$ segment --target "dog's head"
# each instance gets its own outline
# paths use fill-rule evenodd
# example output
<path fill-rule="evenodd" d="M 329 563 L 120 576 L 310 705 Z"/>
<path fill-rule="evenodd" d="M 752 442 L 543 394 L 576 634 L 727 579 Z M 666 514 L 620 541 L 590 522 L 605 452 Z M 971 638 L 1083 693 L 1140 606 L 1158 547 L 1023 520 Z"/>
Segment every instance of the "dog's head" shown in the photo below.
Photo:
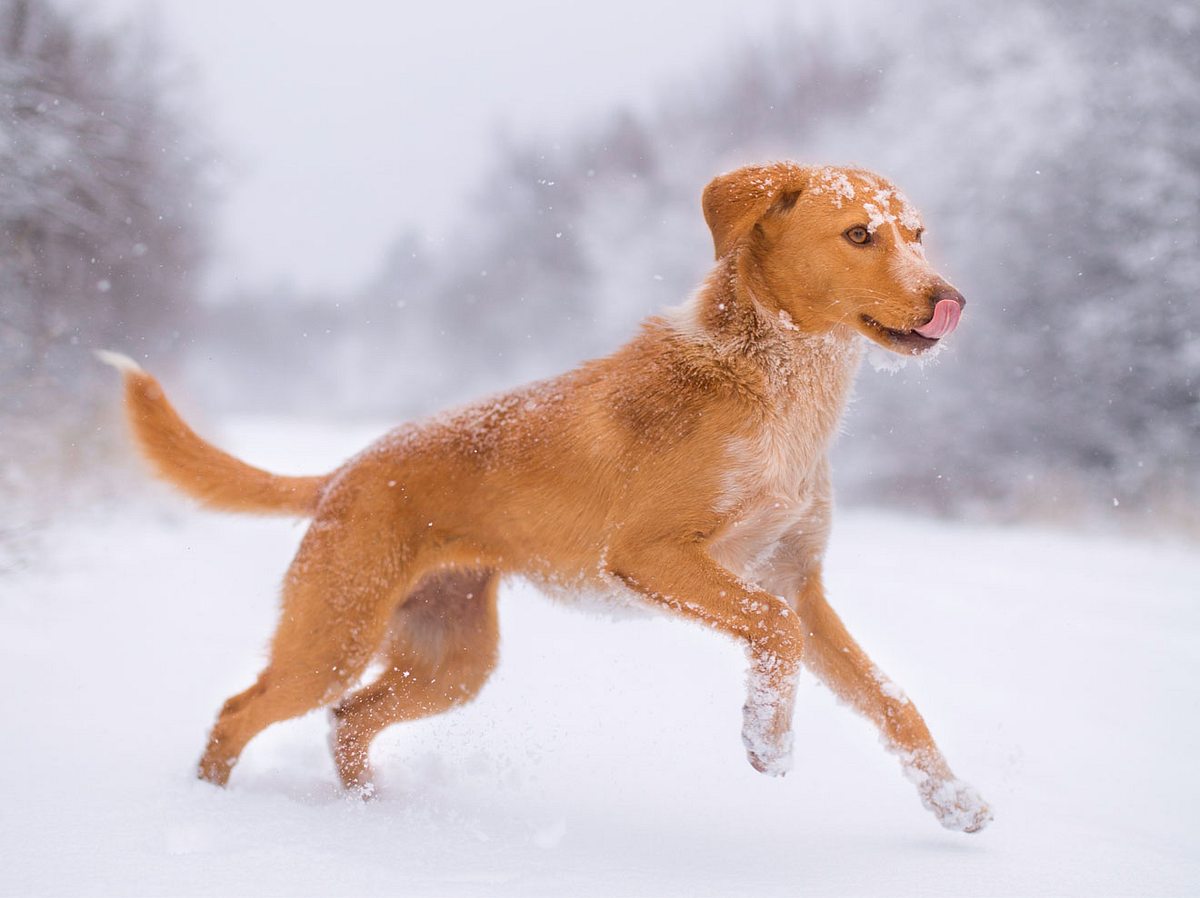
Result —
<path fill-rule="evenodd" d="M 717 259 L 743 251 L 773 302 L 802 330 L 813 333 L 829 332 L 840 325 L 848 326 L 896 353 L 920 355 L 956 328 L 965 299 L 929 266 L 921 243 L 924 228 L 920 217 L 904 195 L 884 178 L 859 168 L 803 167 L 789 162 L 737 169 L 712 180 L 703 193 L 703 210 L 712 233 Z"/>

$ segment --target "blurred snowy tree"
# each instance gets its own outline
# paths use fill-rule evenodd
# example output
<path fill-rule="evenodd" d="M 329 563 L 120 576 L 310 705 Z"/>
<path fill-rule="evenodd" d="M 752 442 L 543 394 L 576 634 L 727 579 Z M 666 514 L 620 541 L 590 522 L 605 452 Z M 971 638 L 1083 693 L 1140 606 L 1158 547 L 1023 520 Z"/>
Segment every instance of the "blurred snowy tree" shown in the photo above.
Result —
<path fill-rule="evenodd" d="M 933 456 L 943 479 L 926 495 L 943 504 L 1005 500 L 1017 511 L 1086 504 L 1096 511 L 1117 499 L 1153 512 L 1161 504 L 1183 514 L 1200 495 L 1200 309 L 1196 286 L 1200 271 L 1200 64 L 1200 13 L 1190 4 L 1168 3 L 1147 7 L 1126 0 L 1072 1 L 1044 7 L 1029 3 L 1019 19 L 1010 10 L 990 28 L 987 52 L 962 36 L 926 77 L 936 89 L 952 82 L 954 71 L 969 73 L 983 114 L 953 115 L 940 100 L 930 106 L 933 121 L 955 133 L 970 153 L 925 182 L 934 232 L 967 276 L 975 302 L 956 359 L 922 379 L 930 390 L 916 409 L 917 429 L 897 425 L 887 437 L 892 457 L 879 453 L 877 484 L 905 502 L 918 493 L 922 469 L 909 460 Z M 915 379 L 905 378 L 864 401 L 863 415 L 880 419 Z"/>
<path fill-rule="evenodd" d="M 100 33 L 45 0 L 0 0 L 0 385 L 0 450 L 7 460 L 0 482 L 17 492 L 32 468 L 62 476 L 54 446 L 81 453 L 74 439 L 94 428 L 101 395 L 112 397 L 112 379 L 91 359 L 89 348 L 113 346 L 131 351 L 164 347 L 176 339 L 194 290 L 194 274 L 206 244 L 200 214 L 202 167 L 179 114 L 170 104 L 176 88 L 161 64 L 154 40 L 147 32 Z"/>

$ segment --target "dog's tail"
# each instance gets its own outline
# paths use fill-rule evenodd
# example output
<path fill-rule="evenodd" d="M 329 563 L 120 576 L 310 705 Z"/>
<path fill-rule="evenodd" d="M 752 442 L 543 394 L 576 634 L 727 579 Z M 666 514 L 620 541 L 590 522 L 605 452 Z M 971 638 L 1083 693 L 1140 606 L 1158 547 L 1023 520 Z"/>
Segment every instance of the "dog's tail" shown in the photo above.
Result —
<path fill-rule="evenodd" d="M 205 441 L 186 424 L 170 404 L 157 380 L 130 358 L 119 353 L 99 351 L 95 354 L 102 361 L 115 367 L 123 375 L 125 412 L 140 451 L 157 475 L 206 506 L 220 510 L 252 513 L 309 516 L 314 512 L 328 477 L 292 477 L 275 475 L 242 462 Z"/>

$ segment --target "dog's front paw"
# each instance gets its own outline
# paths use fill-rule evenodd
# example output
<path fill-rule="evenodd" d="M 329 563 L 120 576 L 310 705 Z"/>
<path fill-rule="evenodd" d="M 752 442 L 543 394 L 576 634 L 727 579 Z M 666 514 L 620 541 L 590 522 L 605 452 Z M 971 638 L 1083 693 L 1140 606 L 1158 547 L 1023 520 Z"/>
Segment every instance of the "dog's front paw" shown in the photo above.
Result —
<path fill-rule="evenodd" d="M 750 764 L 759 772 L 769 776 L 783 776 L 791 769 L 793 738 L 791 729 L 783 729 L 777 726 L 778 715 L 762 712 L 766 709 L 747 705 L 744 709 L 744 719 L 742 739 Z"/>
<path fill-rule="evenodd" d="M 983 829 L 993 818 L 990 807 L 973 787 L 958 779 L 941 780 L 931 777 L 918 784 L 923 804 L 935 814 L 942 826 L 948 829 L 973 834 Z"/>
<path fill-rule="evenodd" d="M 747 744 L 747 757 L 751 765 L 759 772 L 771 777 L 782 777 L 792 768 L 792 756 L 790 744 L 784 749 L 780 750 L 773 749 L 764 753 L 759 747 L 753 747 Z"/>

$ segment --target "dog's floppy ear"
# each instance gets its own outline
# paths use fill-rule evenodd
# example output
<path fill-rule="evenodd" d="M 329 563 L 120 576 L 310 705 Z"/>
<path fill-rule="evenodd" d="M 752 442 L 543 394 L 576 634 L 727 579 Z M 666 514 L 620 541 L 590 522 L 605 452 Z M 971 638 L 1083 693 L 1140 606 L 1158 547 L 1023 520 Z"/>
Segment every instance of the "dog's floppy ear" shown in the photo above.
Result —
<path fill-rule="evenodd" d="M 744 237 L 750 233 L 756 223 L 769 211 L 777 207 L 782 211 L 794 205 L 800 191 L 795 179 L 796 167 L 786 164 L 764 166 L 747 166 L 719 176 L 706 185 L 702 198 L 704 216 L 712 234 L 716 258 L 721 259 Z"/>

